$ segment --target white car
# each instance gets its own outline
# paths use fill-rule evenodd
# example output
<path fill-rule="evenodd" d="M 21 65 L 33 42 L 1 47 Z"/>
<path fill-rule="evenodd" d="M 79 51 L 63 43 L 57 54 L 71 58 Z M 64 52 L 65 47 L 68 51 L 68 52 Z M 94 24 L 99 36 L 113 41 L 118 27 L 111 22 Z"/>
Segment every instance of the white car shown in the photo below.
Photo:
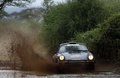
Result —
<path fill-rule="evenodd" d="M 60 44 L 60 47 L 58 52 L 53 56 L 53 60 L 55 63 L 67 65 L 74 65 L 83 63 L 87 65 L 88 67 L 95 68 L 95 59 L 93 55 L 87 48 L 84 43 L 75 43 L 71 42 L 69 43 L 64 43 Z"/>

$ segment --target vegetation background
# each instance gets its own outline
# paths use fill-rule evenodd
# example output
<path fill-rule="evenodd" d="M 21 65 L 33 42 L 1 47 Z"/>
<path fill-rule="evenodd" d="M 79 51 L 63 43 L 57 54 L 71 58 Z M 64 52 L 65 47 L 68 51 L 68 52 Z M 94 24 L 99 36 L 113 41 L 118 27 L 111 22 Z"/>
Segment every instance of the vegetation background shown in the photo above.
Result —
<path fill-rule="evenodd" d="M 43 35 L 46 40 L 45 40 L 48 45 L 50 48 L 50 50 L 56 49 L 59 45 L 60 43 L 73 41 L 78 42 L 82 42 L 86 43 L 90 50 L 95 54 L 96 58 L 102 59 L 105 60 L 117 62 L 120 61 L 120 8 L 119 3 L 120 5 L 120 0 L 67 0 L 66 3 L 62 3 L 57 5 L 51 6 L 50 5 L 50 9 L 44 16 Z M 55 52 L 50 52 L 53 53 Z"/>

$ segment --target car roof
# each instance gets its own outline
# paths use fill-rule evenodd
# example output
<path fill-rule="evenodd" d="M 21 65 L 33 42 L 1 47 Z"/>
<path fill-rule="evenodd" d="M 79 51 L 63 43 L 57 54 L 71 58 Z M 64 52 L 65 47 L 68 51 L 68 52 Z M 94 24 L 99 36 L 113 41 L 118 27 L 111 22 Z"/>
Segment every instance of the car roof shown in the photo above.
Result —
<path fill-rule="evenodd" d="M 61 43 L 60 46 L 67 45 L 73 44 L 71 45 L 75 44 L 76 45 L 77 44 L 82 45 L 86 45 L 84 43 L 80 43 L 74 42 L 70 42 L 66 43 Z"/>

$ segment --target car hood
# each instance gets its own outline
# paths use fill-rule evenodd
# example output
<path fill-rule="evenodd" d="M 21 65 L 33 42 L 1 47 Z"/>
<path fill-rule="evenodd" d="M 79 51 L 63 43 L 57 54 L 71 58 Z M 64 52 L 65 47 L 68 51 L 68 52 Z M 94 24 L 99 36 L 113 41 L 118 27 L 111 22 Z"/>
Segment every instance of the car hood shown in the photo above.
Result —
<path fill-rule="evenodd" d="M 71 52 L 63 52 L 57 55 L 63 55 L 65 58 L 65 60 L 87 60 L 88 58 L 88 54 L 89 56 L 90 52 L 73 52 L 75 53 Z"/>

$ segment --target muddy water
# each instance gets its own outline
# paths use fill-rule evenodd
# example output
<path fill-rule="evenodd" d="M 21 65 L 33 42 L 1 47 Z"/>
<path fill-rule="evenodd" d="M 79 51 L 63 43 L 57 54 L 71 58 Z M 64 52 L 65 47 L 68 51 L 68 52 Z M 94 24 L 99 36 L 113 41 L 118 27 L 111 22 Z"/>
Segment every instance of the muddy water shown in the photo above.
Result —
<path fill-rule="evenodd" d="M 116 74 L 61 74 L 47 75 L 36 75 L 35 72 L 24 72 L 26 71 L 22 72 L 24 71 L 19 71 L 5 70 L 1 70 L 0 73 L 0 78 L 120 78 L 120 75 Z"/>
<path fill-rule="evenodd" d="M 14 26 L 10 26 L 8 27 L 4 27 L 0 29 L 0 59 L 0 69 L 16 69 L 14 70 L 18 69 L 30 71 L 33 70 L 31 71 L 35 71 L 48 72 L 50 69 L 50 72 L 53 66 L 54 68 L 54 66 L 51 61 L 47 53 L 47 48 L 45 48 L 43 44 L 44 44 L 43 41 L 38 40 L 38 36 L 37 38 L 39 32 L 37 31 L 39 31 L 39 27 L 36 26 L 36 28 L 30 27 L 25 27 L 27 28 L 20 26 L 17 27 L 17 28 Z M 48 67 L 50 66 L 51 68 Z"/>

